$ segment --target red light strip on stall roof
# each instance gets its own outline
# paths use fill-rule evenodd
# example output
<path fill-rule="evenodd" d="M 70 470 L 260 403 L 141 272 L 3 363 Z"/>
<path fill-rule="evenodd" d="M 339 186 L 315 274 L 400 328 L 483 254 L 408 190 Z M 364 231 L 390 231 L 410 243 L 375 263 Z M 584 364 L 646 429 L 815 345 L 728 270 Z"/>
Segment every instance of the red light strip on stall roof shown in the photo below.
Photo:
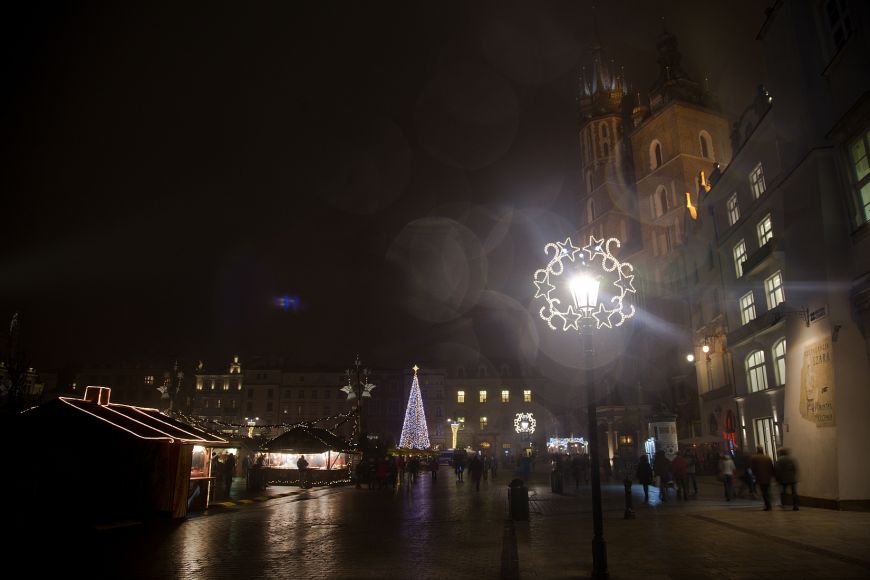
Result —
<path fill-rule="evenodd" d="M 147 437 L 139 434 L 123 426 L 109 420 L 70 402 L 71 401 L 81 402 L 83 399 L 74 399 L 62 397 L 59 397 L 60 400 L 78 410 L 86 413 L 117 428 L 127 432 L 139 438 L 146 440 L 169 440 L 169 442 L 174 442 L 174 438 L 168 436 L 162 437 Z M 161 432 L 150 427 L 148 428 L 158 432 Z M 132 419 L 130 419 L 138 423 L 141 423 Z M 101 407 L 106 408 L 106 405 Z"/>
<path fill-rule="evenodd" d="M 163 435 L 162 437 L 149 437 L 141 435 L 121 425 L 109 420 L 70 402 L 71 401 L 79 402 L 83 399 L 75 399 L 60 397 L 58 398 L 77 409 L 89 414 L 118 428 L 128 432 L 139 438 L 147 440 L 167 440 L 172 443 L 178 440 L 185 443 L 210 443 L 221 442 L 226 443 L 226 440 L 219 438 L 215 441 L 205 439 L 147 413 L 143 409 L 128 405 L 113 404 L 107 405 L 101 405 L 102 408 L 113 412 L 131 421 Z M 175 437 L 153 426 L 138 420 L 115 409 L 112 407 L 122 407 L 133 410 L 148 417 L 153 420 L 175 429 L 194 438 L 188 439 Z M 157 412 L 159 412 L 155 409 L 145 409 Z"/>
<path fill-rule="evenodd" d="M 177 430 L 187 434 L 194 438 L 190 439 L 181 439 L 185 442 L 201 442 L 205 443 L 214 442 L 227 442 L 226 440 L 216 437 L 217 441 L 213 440 L 205 439 L 198 435 L 181 428 L 177 425 L 163 420 L 155 416 L 145 412 L 143 408 L 127 405 L 113 405 L 111 406 L 122 406 L 133 410 L 136 412 L 146 416 L 165 425 L 172 427 Z M 159 415 L 159 411 L 155 410 Z"/>

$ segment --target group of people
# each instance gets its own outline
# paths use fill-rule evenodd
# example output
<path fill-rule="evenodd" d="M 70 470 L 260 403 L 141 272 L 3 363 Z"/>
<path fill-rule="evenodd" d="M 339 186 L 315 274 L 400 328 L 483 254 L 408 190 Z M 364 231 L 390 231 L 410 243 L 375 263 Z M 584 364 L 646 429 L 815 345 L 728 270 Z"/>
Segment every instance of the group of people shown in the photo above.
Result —
<path fill-rule="evenodd" d="M 788 449 L 780 449 L 776 463 L 764 453 L 763 447 L 758 446 L 755 454 L 749 458 L 748 465 L 744 465 L 739 469 L 733 458 L 728 454 L 724 454 L 719 463 L 719 477 L 723 482 L 726 501 L 730 501 L 735 498 L 734 480 L 737 475 L 741 476 L 740 481 L 749 487 L 751 493 L 755 496 L 755 486 L 760 487 L 765 511 L 771 510 L 770 487 L 774 478 L 780 486 L 781 498 L 785 497 L 788 492 L 792 502 L 793 510 L 799 510 L 799 502 L 796 490 L 797 476 L 798 471 L 796 462 L 790 454 Z"/>
<path fill-rule="evenodd" d="M 726 501 L 730 501 L 735 498 L 734 481 L 739 476 L 755 498 L 755 486 L 760 487 L 765 511 L 771 510 L 770 486 L 774 479 L 780 484 L 782 499 L 789 491 L 794 511 L 800 509 L 796 490 L 797 476 L 797 465 L 787 449 L 780 449 L 776 464 L 759 446 L 756 451 L 740 469 L 729 452 L 724 454 L 718 460 L 718 477 L 723 482 Z M 698 495 L 697 478 L 697 461 L 690 449 L 669 460 L 663 450 L 657 450 L 651 464 L 646 453 L 640 457 L 635 476 L 644 489 L 644 503 L 649 503 L 649 486 L 654 485 L 659 488 L 661 501 L 669 501 L 669 488 L 675 488 L 677 500 L 685 500 Z"/>
<path fill-rule="evenodd" d="M 651 465 L 646 454 L 641 455 L 635 473 L 635 477 L 644 488 L 644 504 L 649 503 L 649 486 L 654 485 L 659 488 L 661 501 L 670 501 L 669 489 L 675 489 L 677 500 L 687 500 L 698 495 L 697 474 L 697 459 L 691 451 L 687 450 L 680 454 L 675 455 L 670 461 L 663 450 L 658 450 L 655 454 Z"/>
<path fill-rule="evenodd" d="M 366 482 L 369 489 L 380 489 L 389 487 L 393 489 L 400 483 L 415 483 L 422 470 L 427 467 L 430 471 L 432 480 L 436 482 L 439 466 L 437 457 L 430 458 L 419 456 L 413 456 L 406 458 L 402 455 L 388 455 L 384 457 L 370 457 L 361 461 L 356 465 L 355 472 L 356 487 L 360 488 Z"/>

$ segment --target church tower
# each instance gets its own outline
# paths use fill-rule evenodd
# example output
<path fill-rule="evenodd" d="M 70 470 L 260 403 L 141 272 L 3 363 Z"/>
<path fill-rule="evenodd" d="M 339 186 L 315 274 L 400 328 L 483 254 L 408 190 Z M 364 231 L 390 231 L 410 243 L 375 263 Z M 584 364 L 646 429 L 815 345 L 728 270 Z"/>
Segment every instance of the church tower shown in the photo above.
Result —
<path fill-rule="evenodd" d="M 578 100 L 580 152 L 582 182 L 578 211 L 579 239 L 586 241 L 592 234 L 598 238 L 616 236 L 624 243 L 630 243 L 633 237 L 639 242 L 639 235 L 631 235 L 635 228 L 635 206 L 633 190 L 633 177 L 630 148 L 626 138 L 627 118 L 624 114 L 628 85 L 623 73 L 613 62 L 607 60 L 596 30 L 595 35 L 596 40 L 590 51 L 589 67 L 584 67 L 581 74 Z"/>

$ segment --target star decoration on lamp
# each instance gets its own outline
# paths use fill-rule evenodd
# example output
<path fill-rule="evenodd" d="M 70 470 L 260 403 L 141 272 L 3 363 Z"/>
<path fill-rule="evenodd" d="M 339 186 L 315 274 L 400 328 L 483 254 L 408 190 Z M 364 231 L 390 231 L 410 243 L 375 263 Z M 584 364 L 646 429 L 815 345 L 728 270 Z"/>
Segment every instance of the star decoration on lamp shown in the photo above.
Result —
<path fill-rule="evenodd" d="M 516 414 L 514 421 L 514 425 L 516 433 L 526 433 L 533 434 L 536 428 L 536 421 L 530 411 L 526 413 L 522 412 Z"/>
<path fill-rule="evenodd" d="M 543 299 L 545 303 L 539 310 L 540 317 L 554 330 L 573 330 L 582 334 L 594 329 L 618 327 L 635 314 L 635 308 L 630 299 L 636 292 L 634 285 L 634 267 L 629 263 L 619 261 L 612 251 L 622 246 L 617 238 L 597 239 L 591 235 L 587 244 L 580 250 L 572 242 L 570 237 L 563 242 L 550 242 L 543 248 L 550 260 L 546 267 L 534 272 L 533 282 L 536 288 L 535 299 Z M 576 254 L 583 252 L 588 255 L 588 259 L 575 260 Z"/>
<path fill-rule="evenodd" d="M 582 249 L 574 246 L 569 236 L 564 242 L 555 242 L 559 249 L 559 254 L 564 257 L 566 257 L 573 262 L 575 259 L 575 255 L 582 252 Z"/>

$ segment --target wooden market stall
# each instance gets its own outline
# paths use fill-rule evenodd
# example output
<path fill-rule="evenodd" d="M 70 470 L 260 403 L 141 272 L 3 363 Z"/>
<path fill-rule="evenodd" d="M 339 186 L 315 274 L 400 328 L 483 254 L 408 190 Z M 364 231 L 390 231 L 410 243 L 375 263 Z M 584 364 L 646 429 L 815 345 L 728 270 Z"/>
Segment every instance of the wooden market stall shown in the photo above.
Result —
<path fill-rule="evenodd" d="M 348 442 L 326 429 L 304 425 L 292 428 L 269 442 L 263 447 L 262 476 L 267 484 L 300 484 L 300 475 L 297 465 L 298 459 L 304 455 L 308 465 L 307 484 L 312 485 L 325 485 L 350 482 L 350 454 L 351 450 Z"/>
<path fill-rule="evenodd" d="M 194 448 L 205 449 L 227 446 L 224 439 L 165 415 L 156 409 L 111 403 L 109 387 L 87 387 L 83 399 L 61 397 L 21 413 L 5 426 L 6 437 L 27 434 L 28 441 L 37 452 L 27 463 L 19 468 L 7 484 L 17 499 L 29 503 L 30 508 L 49 510 L 56 516 L 70 516 L 83 523 L 107 522 L 156 516 L 185 517 L 195 499 L 191 493 L 208 495 L 209 485 L 192 485 Z M 199 475 L 208 482 L 208 472 Z"/>

